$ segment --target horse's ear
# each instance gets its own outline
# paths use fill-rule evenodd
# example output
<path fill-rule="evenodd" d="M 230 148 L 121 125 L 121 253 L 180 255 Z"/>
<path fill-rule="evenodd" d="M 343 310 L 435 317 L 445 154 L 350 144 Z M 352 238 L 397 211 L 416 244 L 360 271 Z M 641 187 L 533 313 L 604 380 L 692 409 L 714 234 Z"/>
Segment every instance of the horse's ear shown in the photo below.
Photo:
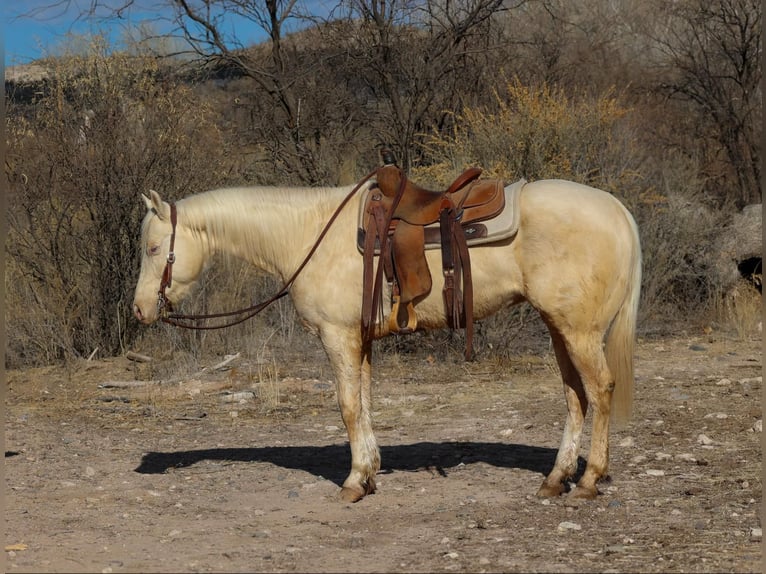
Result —
<path fill-rule="evenodd" d="M 153 211 L 162 220 L 170 220 L 170 206 L 167 202 L 163 201 L 157 192 L 153 190 L 149 190 L 150 198 L 143 194 L 142 195 L 148 210 Z"/>

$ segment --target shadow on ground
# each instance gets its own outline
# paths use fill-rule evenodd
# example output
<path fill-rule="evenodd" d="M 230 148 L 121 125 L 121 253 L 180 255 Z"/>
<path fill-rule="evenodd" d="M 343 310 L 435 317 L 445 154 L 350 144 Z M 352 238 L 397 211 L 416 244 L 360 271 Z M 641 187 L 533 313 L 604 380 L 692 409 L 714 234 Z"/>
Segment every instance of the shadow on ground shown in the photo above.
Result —
<path fill-rule="evenodd" d="M 451 442 L 445 443 L 420 442 L 416 443 L 381 447 L 382 472 L 434 470 L 445 477 L 448 470 L 462 464 L 482 462 L 498 467 L 522 469 L 545 474 L 552 468 L 557 452 L 553 449 L 515 444 L 480 442 Z M 170 469 L 188 467 L 204 461 L 267 462 L 281 467 L 305 471 L 330 480 L 341 486 L 350 465 L 350 454 L 347 444 L 322 446 L 294 446 L 239 448 L 221 448 L 166 452 L 150 452 L 145 454 L 135 472 L 146 474 L 161 474 Z"/>

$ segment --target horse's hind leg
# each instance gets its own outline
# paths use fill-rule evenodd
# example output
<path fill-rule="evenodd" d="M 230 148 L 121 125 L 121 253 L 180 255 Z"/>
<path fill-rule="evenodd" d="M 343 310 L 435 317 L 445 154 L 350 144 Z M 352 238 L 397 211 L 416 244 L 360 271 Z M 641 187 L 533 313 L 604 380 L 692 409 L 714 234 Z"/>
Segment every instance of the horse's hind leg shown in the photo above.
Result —
<path fill-rule="evenodd" d="M 538 491 L 537 495 L 543 497 L 553 497 L 562 494 L 565 489 L 565 481 L 576 473 L 584 419 L 588 406 L 588 402 L 579 373 L 571 361 L 566 345 L 561 335 L 554 328 L 550 328 L 551 335 L 554 349 L 563 380 L 568 413 L 564 426 L 563 436 L 553 469 L 546 478 Z"/>
<path fill-rule="evenodd" d="M 566 341 L 570 359 L 580 376 L 587 401 L 591 407 L 593 420 L 590 450 L 585 471 L 570 496 L 577 498 L 595 498 L 598 493 L 596 483 L 608 473 L 608 439 L 611 403 L 614 386 L 614 379 L 607 365 L 602 343 L 603 335 L 597 332 L 589 332 L 575 335 Z"/>

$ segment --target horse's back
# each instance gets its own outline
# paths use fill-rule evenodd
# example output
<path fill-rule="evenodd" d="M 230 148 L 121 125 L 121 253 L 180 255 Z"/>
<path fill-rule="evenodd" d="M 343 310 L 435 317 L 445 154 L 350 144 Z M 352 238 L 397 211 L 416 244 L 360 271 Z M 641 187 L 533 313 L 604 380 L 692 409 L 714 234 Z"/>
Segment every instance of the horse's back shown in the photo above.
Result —
<path fill-rule="evenodd" d="M 603 216 L 618 212 L 624 215 L 629 214 L 621 202 L 610 193 L 581 183 L 557 179 L 551 179 L 532 182 L 526 184 L 522 195 L 528 203 L 534 205 L 536 211 L 545 212 L 551 210 L 569 218 L 575 223 L 598 219 Z"/>

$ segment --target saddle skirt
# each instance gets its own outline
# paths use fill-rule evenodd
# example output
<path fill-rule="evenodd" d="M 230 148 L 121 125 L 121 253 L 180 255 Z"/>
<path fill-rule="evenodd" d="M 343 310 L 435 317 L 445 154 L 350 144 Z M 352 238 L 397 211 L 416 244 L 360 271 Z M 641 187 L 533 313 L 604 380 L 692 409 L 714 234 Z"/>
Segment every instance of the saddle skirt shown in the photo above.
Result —
<path fill-rule="evenodd" d="M 521 191 L 526 183 L 525 178 L 504 187 L 502 191 L 504 195 L 504 208 L 496 216 L 489 219 L 479 219 L 468 217 L 462 225 L 466 238 L 468 247 L 502 241 L 513 238 L 518 231 L 520 216 L 520 209 L 519 200 Z M 358 217 L 357 232 L 357 247 L 360 253 L 364 253 L 365 238 L 366 234 L 365 227 L 372 194 L 377 190 L 376 186 L 372 185 L 362 192 Z M 439 220 L 424 226 L 425 242 L 425 250 L 441 249 L 441 234 Z M 375 253 L 379 255 L 379 244 L 376 240 Z M 465 210 L 470 213 L 471 205 L 464 205 Z M 392 229 L 397 225 L 398 220 L 393 220 Z"/>

